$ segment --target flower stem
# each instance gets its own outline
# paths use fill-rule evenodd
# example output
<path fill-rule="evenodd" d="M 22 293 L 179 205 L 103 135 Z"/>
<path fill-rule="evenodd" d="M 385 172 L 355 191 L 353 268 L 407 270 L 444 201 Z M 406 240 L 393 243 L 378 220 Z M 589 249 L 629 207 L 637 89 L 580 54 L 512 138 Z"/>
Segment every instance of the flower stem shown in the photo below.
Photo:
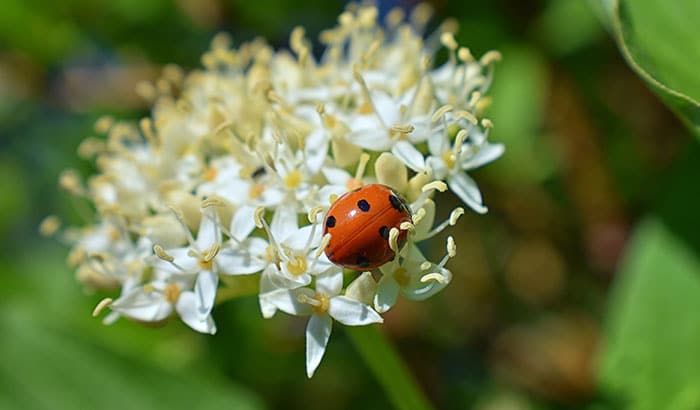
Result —
<path fill-rule="evenodd" d="M 346 327 L 347 334 L 379 383 L 383 387 L 395 409 L 406 410 L 433 410 L 432 406 L 428 401 L 394 347 L 390 342 L 376 327 L 377 326 L 368 326 Z"/>

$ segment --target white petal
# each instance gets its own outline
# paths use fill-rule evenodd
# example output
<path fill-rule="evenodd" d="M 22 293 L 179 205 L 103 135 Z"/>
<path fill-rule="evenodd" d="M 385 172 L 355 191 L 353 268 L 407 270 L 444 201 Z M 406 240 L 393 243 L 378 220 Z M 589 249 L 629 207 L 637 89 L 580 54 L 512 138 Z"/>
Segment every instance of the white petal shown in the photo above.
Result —
<path fill-rule="evenodd" d="M 447 181 L 449 188 L 468 206 L 478 213 L 483 214 L 487 212 L 488 208 L 483 205 L 481 194 L 474 180 L 463 172 L 458 172 L 451 174 Z"/>
<path fill-rule="evenodd" d="M 376 151 L 385 151 L 390 148 L 392 144 L 387 131 L 380 126 L 374 128 L 361 130 L 350 133 L 347 137 L 348 142 L 369 150 Z"/>
<path fill-rule="evenodd" d="M 231 234 L 239 241 L 246 239 L 255 228 L 255 221 L 254 219 L 255 207 L 249 206 L 243 206 L 238 209 L 232 219 L 230 230 Z"/>
<path fill-rule="evenodd" d="M 407 141 L 398 141 L 392 148 L 392 153 L 411 169 L 417 172 L 423 172 L 426 167 L 425 160 L 423 154 L 416 149 L 412 144 Z"/>
<path fill-rule="evenodd" d="M 328 182 L 332 185 L 345 186 L 350 178 L 352 177 L 348 172 L 343 169 L 339 168 L 329 167 L 323 167 L 321 171 Z"/>
<path fill-rule="evenodd" d="M 422 205 L 422 207 L 426 212 L 424 217 L 416 224 L 415 229 L 414 239 L 413 240 L 417 242 L 425 238 L 432 228 L 434 223 L 436 207 L 434 201 L 428 197 Z M 417 209 L 412 211 L 417 213 Z"/>
<path fill-rule="evenodd" d="M 172 311 L 172 306 L 163 299 L 161 295 L 155 292 L 145 293 L 142 288 L 138 288 L 119 298 L 111 304 L 110 309 L 132 319 L 148 322 L 159 321 L 168 317 Z"/>
<path fill-rule="evenodd" d="M 391 275 L 385 275 L 380 279 L 374 299 L 374 306 L 377 312 L 384 313 L 394 306 L 397 300 L 400 288 L 399 285 Z"/>
<path fill-rule="evenodd" d="M 202 211 L 202 215 L 200 225 L 195 243 L 197 251 L 204 252 L 208 251 L 216 243 L 220 243 L 221 236 L 217 222 L 218 218 L 215 209 L 212 207 L 208 207 Z"/>
<path fill-rule="evenodd" d="M 196 331 L 203 333 L 214 334 L 216 331 L 216 327 L 210 314 L 202 314 L 199 310 L 197 305 L 199 304 L 197 296 L 192 292 L 188 291 L 186 292 L 182 292 L 176 305 L 176 309 L 183 322 Z"/>
<path fill-rule="evenodd" d="M 370 307 L 359 302 L 344 296 L 337 296 L 330 299 L 330 304 L 328 312 L 334 319 L 346 325 L 356 326 L 359 325 L 366 325 L 372 323 L 382 323 L 383 321 L 382 317 Z"/>
<path fill-rule="evenodd" d="M 321 129 L 317 129 L 310 134 L 306 139 L 304 148 L 305 158 L 304 163 L 311 174 L 315 174 L 320 170 L 322 165 L 328 154 L 328 139 L 326 136 L 325 131 Z"/>
<path fill-rule="evenodd" d="M 270 226 L 271 233 L 276 241 L 281 242 L 291 235 L 298 231 L 297 213 L 291 206 L 278 206 L 274 214 Z"/>
<path fill-rule="evenodd" d="M 437 156 L 428 156 L 426 159 L 426 164 L 431 168 L 432 174 L 435 179 L 444 179 L 447 175 L 449 171 L 447 166 L 443 159 Z"/>
<path fill-rule="evenodd" d="M 480 148 L 479 152 L 472 156 L 464 159 L 461 165 L 464 170 L 468 170 L 480 167 L 497 159 L 504 153 L 505 149 L 504 144 L 489 144 Z"/>
<path fill-rule="evenodd" d="M 200 313 L 207 316 L 211 311 L 214 304 L 218 283 L 218 275 L 212 271 L 207 270 L 201 272 L 198 276 L 196 281 L 194 290 L 198 300 L 198 308 Z"/>
<path fill-rule="evenodd" d="M 311 378 L 320 363 L 325 351 L 332 329 L 332 319 L 326 314 L 320 315 L 314 314 L 309 319 L 306 330 L 306 364 L 307 376 Z"/>
<path fill-rule="evenodd" d="M 183 248 L 166 249 L 166 253 L 174 258 L 173 263 L 158 259 L 155 262 L 154 267 L 156 271 L 160 271 L 169 275 L 173 275 L 194 274 L 200 271 L 201 269 L 196 258 L 189 256 L 190 248 Z"/>
<path fill-rule="evenodd" d="M 287 237 L 282 243 L 292 249 L 301 251 L 306 249 L 317 248 L 322 237 L 322 229 L 320 224 L 315 224 L 315 228 L 313 225 L 307 225 L 303 227 Z"/>
<path fill-rule="evenodd" d="M 372 102 L 377 111 L 377 113 L 387 127 L 397 125 L 400 120 L 400 102 L 396 101 L 390 96 L 383 92 L 372 92 L 371 95 Z"/>
<path fill-rule="evenodd" d="M 446 150 L 450 149 L 450 144 L 447 138 L 442 130 L 439 130 L 432 133 L 428 139 L 428 149 L 431 155 L 440 157 Z"/>
<path fill-rule="evenodd" d="M 372 276 L 371 272 L 365 271 L 348 285 L 345 292 L 346 296 L 361 303 L 370 305 L 373 304 L 374 297 L 376 293 L 378 285 Z"/>
<path fill-rule="evenodd" d="M 252 237 L 238 245 L 223 249 L 216 257 L 215 261 L 217 265 L 219 273 L 230 275 L 243 275 L 255 273 L 264 269 L 269 262 L 263 257 L 267 243 L 264 239 L 256 237 Z"/>
<path fill-rule="evenodd" d="M 312 310 L 309 304 L 299 302 L 299 298 L 302 294 L 308 297 L 313 297 L 315 293 L 314 291 L 308 288 L 299 288 L 294 290 L 282 289 L 278 289 L 268 292 L 264 295 L 267 301 L 272 304 L 278 309 L 288 314 L 300 316 L 310 315 Z"/>
<path fill-rule="evenodd" d="M 326 295 L 330 297 L 335 296 L 339 294 L 342 288 L 343 284 L 343 276 L 342 271 L 338 269 L 323 275 L 316 276 L 316 281 L 315 283 L 317 291 Z"/>

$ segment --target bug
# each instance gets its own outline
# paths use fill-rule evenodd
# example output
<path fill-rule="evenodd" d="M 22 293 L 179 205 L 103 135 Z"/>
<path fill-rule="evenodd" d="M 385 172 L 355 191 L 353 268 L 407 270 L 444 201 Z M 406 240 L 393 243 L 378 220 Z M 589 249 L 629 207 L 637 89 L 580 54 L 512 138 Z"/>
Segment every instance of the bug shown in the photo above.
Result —
<path fill-rule="evenodd" d="M 368 269 L 373 269 L 393 259 L 395 255 L 389 244 L 390 229 L 395 228 L 400 229 L 397 241 L 397 251 L 401 249 L 406 241 L 407 231 L 399 228 L 403 222 L 412 222 L 411 210 L 405 200 L 397 193 L 389 187 L 381 184 L 368 184 L 345 194 L 340 197 L 333 203 L 328 211 L 324 220 L 324 235 L 331 232 L 331 237 L 325 249 L 326 255 L 331 262 L 344 267 L 357 270 Z"/>

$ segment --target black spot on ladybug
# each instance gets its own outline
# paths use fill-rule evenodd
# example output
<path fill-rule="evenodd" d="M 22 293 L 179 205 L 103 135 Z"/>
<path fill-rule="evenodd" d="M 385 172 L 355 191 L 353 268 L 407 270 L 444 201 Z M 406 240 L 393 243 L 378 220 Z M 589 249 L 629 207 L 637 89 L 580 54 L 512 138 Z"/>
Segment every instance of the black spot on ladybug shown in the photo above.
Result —
<path fill-rule="evenodd" d="M 390 196 L 389 194 L 389 200 L 391 204 L 392 207 L 397 210 L 401 211 L 404 209 L 404 205 L 402 200 L 398 197 L 395 195 L 391 194 Z"/>
<path fill-rule="evenodd" d="M 333 216 L 328 216 L 326 220 L 326 226 L 327 228 L 331 228 L 335 226 L 336 222 L 336 218 Z"/>
<path fill-rule="evenodd" d="M 382 238 L 386 240 L 390 239 L 389 238 L 390 231 L 388 227 L 386 226 L 382 226 L 379 230 L 379 232 Z"/>
<path fill-rule="evenodd" d="M 370 204 L 364 199 L 362 199 L 357 202 L 357 205 L 361 211 L 366 212 L 368 212 L 370 209 Z"/>
<path fill-rule="evenodd" d="M 363 255 L 359 255 L 356 262 L 359 267 L 364 268 L 369 266 L 369 262 L 368 258 Z"/>

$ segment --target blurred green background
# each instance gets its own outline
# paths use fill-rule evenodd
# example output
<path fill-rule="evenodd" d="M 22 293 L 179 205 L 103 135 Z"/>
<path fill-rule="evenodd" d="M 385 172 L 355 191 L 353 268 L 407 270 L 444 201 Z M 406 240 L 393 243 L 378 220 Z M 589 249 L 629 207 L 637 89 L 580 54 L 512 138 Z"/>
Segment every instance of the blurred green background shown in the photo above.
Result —
<path fill-rule="evenodd" d="M 439 409 L 700 409 L 700 243 L 698 142 L 627 66 L 603 24 L 605 14 L 585 0 L 500 0 L 491 2 L 435 0 L 436 23 L 453 16 L 460 24 L 457 40 L 477 55 L 498 48 L 505 57 L 497 68 L 488 115 L 496 123 L 492 138 L 508 145 L 505 157 L 476 174 L 491 212 L 485 217 L 469 214 L 455 231 L 460 261 L 453 261 L 454 281 L 442 294 L 424 303 L 402 301 L 387 315 L 383 329 L 395 343 L 430 399 Z M 259 35 L 284 48 L 292 27 L 303 24 L 312 38 L 333 24 L 343 2 L 315 0 L 301 4 L 279 0 L 155 0 L 69 1 L 3 0 L 0 16 L 0 304 L 0 409 L 278 409 L 390 409 L 390 403 L 339 326 L 320 369 L 311 381 L 304 374 L 304 322 L 282 315 L 263 321 L 253 297 L 217 306 L 214 315 L 220 330 L 215 337 L 196 334 L 176 321 L 156 330 L 123 320 L 107 328 L 89 314 L 103 295 L 85 293 L 65 264 L 66 249 L 54 240 L 40 238 L 36 229 L 44 216 L 58 213 L 67 224 L 83 224 L 74 201 L 57 188 L 58 173 L 70 166 L 89 176 L 93 165 L 76 156 L 78 142 L 92 134 L 94 121 L 102 114 L 138 119 L 149 109 L 133 90 L 138 81 L 156 78 L 167 62 L 194 69 L 215 32 L 230 31 L 236 44 Z M 410 2 L 378 2 L 383 14 L 395 5 L 411 8 Z"/>

